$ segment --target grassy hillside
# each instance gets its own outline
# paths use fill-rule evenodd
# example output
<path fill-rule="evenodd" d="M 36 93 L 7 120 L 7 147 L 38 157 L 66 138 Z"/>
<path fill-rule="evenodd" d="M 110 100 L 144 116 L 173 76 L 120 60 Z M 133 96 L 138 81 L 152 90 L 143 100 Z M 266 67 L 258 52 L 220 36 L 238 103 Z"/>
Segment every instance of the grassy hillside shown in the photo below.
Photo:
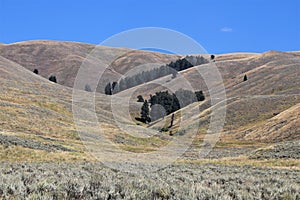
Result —
<path fill-rule="evenodd" d="M 82 143 L 74 125 L 72 109 L 72 89 L 68 87 L 72 85 L 78 69 L 85 56 L 93 49 L 93 45 L 79 43 L 44 41 L 32 41 L 0 46 L 1 115 L 1 132 L 3 153 L 0 157 L 4 160 L 17 160 L 22 152 L 26 152 L 26 160 L 42 160 L 46 159 L 81 160 L 85 159 L 92 160 Z M 214 63 L 222 74 L 227 96 L 227 112 L 225 125 L 219 141 L 214 149 L 208 157 L 214 158 L 219 156 L 226 157 L 244 155 L 257 148 L 267 146 L 271 143 L 294 140 L 299 140 L 298 106 L 300 102 L 299 95 L 300 84 L 298 67 L 300 63 L 300 54 L 296 52 L 286 53 L 271 51 L 263 54 L 244 53 L 217 55 Z M 96 113 L 99 122 L 96 126 L 90 123 L 88 118 L 80 122 L 81 126 L 93 134 L 98 135 L 100 128 L 115 143 L 123 149 L 133 152 L 151 152 L 164 145 L 174 138 L 178 134 L 187 134 L 196 131 L 197 133 L 192 146 L 186 156 L 197 160 L 196 154 L 202 146 L 208 128 L 211 112 L 210 97 L 203 77 L 197 73 L 197 69 L 210 67 L 210 65 L 201 65 L 183 71 L 175 78 L 168 76 L 157 79 L 149 83 L 137 86 L 121 92 L 113 96 L 114 107 L 119 108 L 112 113 L 111 97 L 99 94 L 95 95 Z M 195 103 L 176 112 L 174 127 L 148 139 L 132 137 L 136 134 L 152 131 L 133 119 L 139 115 L 141 104 L 136 102 L 136 95 L 141 94 L 146 98 L 158 91 L 168 89 L 175 90 L 185 87 L 185 79 L 196 90 L 203 90 L 207 98 L 205 102 Z M 98 47 L 91 60 L 95 62 L 102 62 L 118 55 L 122 55 L 111 64 L 110 68 L 106 73 L 117 77 L 144 63 L 165 63 L 178 58 L 177 56 L 143 51 L 132 51 L 128 49 L 118 49 L 106 47 Z M 167 116 L 164 120 L 160 120 L 149 125 L 153 130 L 159 130 L 169 125 L 171 116 Z M 81 91 L 80 96 L 81 106 L 85 107 L 93 97 L 93 93 Z M 116 116 L 121 123 L 126 125 L 131 135 L 124 133 L 115 121 Z M 46 79 L 51 73 L 58 76 L 59 84 L 54 84 Z M 130 117 L 127 116 L 124 107 L 127 103 L 126 97 L 130 103 L 129 109 Z M 181 121 L 182 111 L 192 117 Z M 33 68 L 38 68 L 42 76 L 32 73 Z M 184 132 L 177 133 L 180 123 L 184 128 Z M 86 107 L 84 111 L 88 115 L 94 111 Z M 249 79 L 243 83 L 243 77 L 246 73 Z"/>
<path fill-rule="evenodd" d="M 203 77 L 196 70 L 207 69 L 206 73 L 210 73 L 210 64 L 190 68 L 180 72 L 175 79 L 169 75 L 110 96 L 78 90 L 73 91 L 72 86 L 81 63 L 94 46 L 80 43 L 45 41 L 32 41 L 6 45 L 0 43 L 0 199 L 126 199 L 300 199 L 298 194 L 300 171 L 299 149 L 300 133 L 299 116 L 300 112 L 299 79 L 300 52 L 287 53 L 272 51 L 261 54 L 245 53 L 236 53 L 217 55 L 214 63 L 221 74 L 226 91 L 226 114 L 224 126 L 219 136 L 209 128 L 212 111 L 220 113 L 224 107 L 223 101 L 212 108 L 210 95 Z M 101 91 L 109 79 L 114 80 L 124 74 L 135 73 L 135 68 L 146 69 L 175 60 L 179 56 L 142 51 L 104 47 L 98 47 L 87 62 L 101 70 L 113 58 L 118 57 L 105 72 L 105 77 L 98 83 Z M 193 103 L 175 112 L 174 126 L 170 127 L 171 115 L 145 125 L 134 118 L 140 116 L 141 103 L 136 102 L 137 95 L 141 94 L 147 99 L 149 95 L 161 90 L 176 90 L 191 86 L 196 90 L 203 90 L 206 97 L 205 101 Z M 183 148 L 192 141 L 186 152 L 168 167 L 164 165 L 173 159 L 175 153 Z M 48 81 L 49 75 L 57 75 L 58 84 Z M 121 167 L 121 171 L 115 170 L 103 165 L 103 163 Z M 217 136 L 218 140 L 213 147 L 208 142 Z M 219 87 L 222 83 L 212 79 L 213 87 Z M 134 174 L 123 172 L 131 168 L 138 169 Z M 34 68 L 40 69 L 40 76 L 32 72 Z M 96 77 L 96 73 L 88 76 L 88 80 Z M 246 73 L 249 79 L 244 82 L 243 78 Z M 211 147 L 211 151 L 205 156 L 205 151 Z M 101 154 L 100 160 L 93 156 Z M 97 122 L 92 122 L 95 117 Z M 123 151 L 128 154 L 119 153 Z"/>
<path fill-rule="evenodd" d="M 21 160 L 25 161 L 40 160 L 94 160 L 88 154 L 80 139 L 73 121 L 72 104 L 72 89 L 58 84 L 53 83 L 37 75 L 15 63 L 4 58 L 0 57 L 1 74 L 0 81 L 1 85 L 0 110 L 1 131 L 0 135 L 1 141 L 0 145 L 1 149 L 1 160 L 8 160 L 12 161 Z M 127 141 L 128 136 L 121 133 L 114 121 L 114 117 L 111 110 L 111 101 L 109 96 L 98 94 L 95 96 L 96 102 L 96 112 L 99 122 L 97 127 L 90 125 L 87 118 L 83 123 L 84 128 L 96 134 L 100 132 L 100 127 L 105 130 L 111 139 L 119 143 L 118 139 L 123 138 L 124 142 L 124 148 L 129 148 L 127 143 L 131 144 L 133 151 L 135 145 L 137 149 L 141 149 L 154 148 L 141 140 L 132 138 Z M 81 91 L 83 104 L 94 98 L 93 93 Z M 141 105 L 133 102 L 130 106 L 132 112 L 138 113 Z M 154 138 L 151 144 L 158 146 L 162 145 L 164 141 L 157 138 Z M 121 121 L 127 122 L 129 120 L 120 118 Z M 87 109 L 86 112 L 94 112 Z"/>
<path fill-rule="evenodd" d="M 99 87 L 99 91 L 102 92 L 105 85 L 109 80 L 117 80 L 130 69 L 148 63 L 156 63 L 156 65 L 168 63 L 173 60 L 176 60 L 178 57 L 174 55 L 166 55 L 158 53 L 143 51 L 138 51 L 122 48 L 116 48 L 93 45 L 75 42 L 42 41 L 28 41 L 5 45 L 0 45 L 0 54 L 1 56 L 21 65 L 31 71 L 35 69 L 39 69 L 39 74 L 46 78 L 49 78 L 51 74 L 56 76 L 59 84 L 72 87 L 78 71 L 82 63 L 90 53 L 90 57 L 86 60 L 92 64 L 94 64 L 104 68 L 108 67 L 103 76 L 104 78 L 100 80 Z"/>
<path fill-rule="evenodd" d="M 299 55 L 292 53 L 283 53 L 271 51 L 263 54 L 232 54 L 216 56 L 216 60 L 215 64 L 218 68 L 222 76 L 226 91 L 227 101 L 227 109 L 226 124 L 224 128 L 225 132 L 236 132 L 249 127 L 262 123 L 280 113 L 300 102 L 299 95 L 300 82 L 299 75 L 299 69 L 300 59 Z M 195 90 L 203 90 L 205 95 L 209 98 L 209 92 L 204 79 L 196 70 L 199 68 L 208 68 L 210 65 L 202 65 L 197 67 L 191 68 L 181 72 L 174 80 L 170 75 L 142 85 L 123 91 L 116 95 L 125 97 L 132 93 L 132 100 L 136 100 L 135 98 L 138 94 L 142 94 L 146 98 L 158 91 L 169 89 L 175 91 L 180 88 L 187 87 L 186 83 L 191 84 Z M 246 73 L 249 79 L 243 83 L 243 78 Z M 200 110 L 207 114 L 208 110 Z M 280 134 L 290 134 L 284 131 Z"/>

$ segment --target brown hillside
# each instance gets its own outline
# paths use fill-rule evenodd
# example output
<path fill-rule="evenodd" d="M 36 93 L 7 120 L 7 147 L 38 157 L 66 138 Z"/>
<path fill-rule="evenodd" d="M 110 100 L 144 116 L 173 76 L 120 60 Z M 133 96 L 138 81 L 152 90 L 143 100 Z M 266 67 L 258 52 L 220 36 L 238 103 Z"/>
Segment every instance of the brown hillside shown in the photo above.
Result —
<path fill-rule="evenodd" d="M 21 42 L 8 45 L 4 45 L 0 47 L 0 55 L 21 65 L 31 71 L 36 68 L 43 77 L 47 78 L 51 75 L 55 75 L 59 83 L 66 86 L 72 87 L 75 78 L 78 70 L 88 53 L 93 50 L 96 46 L 87 44 L 70 42 L 44 41 L 30 41 L 26 42 Z M 103 57 L 105 57 L 112 52 L 111 48 L 107 48 L 103 47 L 102 49 Z M 118 49 L 114 49 L 114 52 L 125 51 L 127 50 Z"/>
<path fill-rule="evenodd" d="M 0 45 L 0 78 L 1 88 L 0 111 L 1 126 L 0 135 L 2 152 L 1 157 L 7 160 L 19 158 L 24 160 L 23 151 L 28 156 L 27 160 L 62 159 L 89 159 L 77 133 L 74 125 L 72 109 L 72 88 L 64 86 L 72 86 L 78 69 L 85 57 L 95 46 L 79 43 L 44 41 L 31 41 L 7 45 Z M 217 55 L 215 64 L 221 73 L 226 90 L 227 100 L 227 110 L 226 121 L 220 142 L 216 145 L 221 149 L 237 145 L 242 148 L 244 144 L 251 149 L 256 148 L 258 144 L 250 146 L 248 142 L 275 142 L 299 139 L 299 93 L 300 83 L 299 76 L 300 54 L 296 52 L 288 53 L 272 51 L 262 54 L 245 53 Z M 121 92 L 113 96 L 115 100 L 111 106 L 111 96 L 96 94 L 96 114 L 101 126 L 109 137 L 123 148 L 130 151 L 146 152 L 152 151 L 161 146 L 170 138 L 169 134 L 175 134 L 181 122 L 187 133 L 194 131 L 199 131 L 195 141 L 195 148 L 200 146 L 209 125 L 211 109 L 209 94 L 203 77 L 197 73 L 197 69 L 205 68 L 209 70 L 210 64 L 194 67 L 180 72 L 177 78 L 172 79 L 170 75 L 153 81 Z M 203 90 L 206 97 L 206 102 L 195 103 L 176 112 L 174 126 L 169 130 L 147 140 L 130 136 L 123 133 L 115 122 L 116 117 L 127 126 L 132 133 L 147 133 L 146 125 L 136 121 L 130 123 L 130 119 L 139 116 L 141 104 L 136 102 L 136 95 L 141 94 L 146 98 L 158 91 L 168 89 L 176 90 L 187 87 L 185 80 L 196 90 Z M 178 57 L 174 55 L 168 55 L 150 52 L 104 47 L 98 47 L 93 55 L 88 61 L 94 64 L 102 63 L 107 64 L 111 58 L 117 58 L 106 72 L 101 87 L 110 79 L 114 80 L 135 67 L 148 63 L 165 64 Z M 92 125 L 88 117 L 92 111 L 84 107 L 93 97 L 93 93 L 81 91 L 80 100 L 87 118 L 83 120 L 81 125 L 92 134 L 98 134 L 101 129 Z M 149 126 L 158 130 L 170 124 L 170 115 L 163 120 L 153 123 Z M 41 75 L 47 78 L 52 74 L 57 76 L 60 84 L 55 84 L 32 72 L 33 68 L 38 68 Z M 54 156 L 42 150 L 45 146 L 51 149 L 59 149 L 60 153 Z M 123 97 L 130 98 L 130 118 L 126 114 L 126 101 Z M 180 122 L 181 111 L 189 113 L 190 117 Z M 116 113 L 112 114 L 112 105 L 117 107 Z M 246 73 L 249 79 L 243 83 L 243 77 Z M 214 82 L 215 86 L 220 86 L 221 82 Z M 195 123 L 200 119 L 200 127 Z M 136 124 L 140 124 L 137 129 Z"/>
<path fill-rule="evenodd" d="M 300 102 L 300 70 L 300 56 L 294 53 L 286 53 L 272 51 L 262 54 L 237 54 L 221 55 L 217 56 L 215 63 L 223 77 L 226 93 L 228 100 L 226 122 L 224 129 L 224 134 L 234 135 L 241 140 L 241 132 L 247 130 L 253 126 L 259 125 L 261 126 L 268 120 L 272 118 L 274 113 L 281 113 Z M 210 65 L 204 65 L 182 71 L 174 80 L 169 76 L 163 77 L 150 83 L 141 85 L 121 92 L 116 96 L 127 96 L 132 93 L 132 100 L 136 102 L 136 95 L 141 94 L 146 98 L 157 91 L 169 89 L 174 90 L 185 87 L 185 80 L 191 84 L 195 90 L 204 90 L 204 94 L 209 98 L 209 94 L 204 80 L 197 72 L 197 68 L 210 67 Z M 280 139 L 285 140 L 296 139 L 300 136 L 297 133 L 299 126 L 295 123 L 291 123 L 292 128 L 282 131 L 275 133 L 280 135 Z M 267 127 L 256 130 L 254 135 L 259 138 L 266 134 L 265 129 Z M 199 117 L 209 114 L 209 109 L 203 110 L 203 114 L 199 114 Z M 207 124 L 209 117 L 201 118 L 203 124 Z M 184 123 L 191 124 L 195 123 L 192 118 Z M 243 78 L 246 73 L 249 79 L 243 83 Z M 278 141 L 271 135 L 269 141 Z M 292 109 L 292 113 L 297 116 L 296 111 Z M 250 140 L 251 136 L 242 139 Z M 220 57 L 223 61 L 217 61 Z"/>
<path fill-rule="evenodd" d="M 157 53 L 156 52 L 142 51 L 133 50 L 123 55 L 113 62 L 111 65 L 115 70 L 121 74 L 124 74 L 136 66 L 141 66 L 142 64 L 143 69 L 143 70 L 147 70 L 146 66 L 150 66 L 149 65 L 143 66 L 143 65 L 147 64 L 151 64 L 157 66 L 165 65 L 166 64 L 179 58 L 180 56 Z"/>
<path fill-rule="evenodd" d="M 39 74 L 48 79 L 50 75 L 54 75 L 57 77 L 58 83 L 67 86 L 72 87 L 79 68 L 86 57 L 96 46 L 97 50 L 92 53 L 87 62 L 98 63 L 106 63 L 106 65 L 101 65 L 101 67 L 108 67 L 111 63 L 106 60 L 116 60 L 106 71 L 99 83 L 99 91 L 102 92 L 105 84 L 110 80 L 118 80 L 121 75 L 119 72 L 124 73 L 128 70 L 142 64 L 149 63 L 158 63 L 165 64 L 177 58 L 177 56 L 167 55 L 153 52 L 139 51 L 134 51 L 127 49 L 97 46 L 88 44 L 73 42 L 43 41 L 30 41 L 26 42 L 20 42 L 12 44 L 0 46 L 0 55 L 23 66 L 31 71 L 35 69 L 39 69 Z"/>
<path fill-rule="evenodd" d="M 0 159 L 13 161 L 20 160 L 26 161 L 37 160 L 55 160 L 59 161 L 92 159 L 87 153 L 75 126 L 72 110 L 72 88 L 53 83 L 39 76 L 15 63 L 0 56 L 0 124 Z M 112 113 L 111 102 L 110 96 L 99 94 L 95 94 L 79 90 L 80 104 L 83 116 L 79 126 L 90 132 L 84 137 L 88 138 L 103 132 L 114 141 L 118 142 L 122 141 L 124 148 L 139 149 L 143 151 L 150 151 L 162 145 L 165 141 L 158 137 L 150 138 L 148 144 L 142 139 L 130 137 L 119 130 Z M 123 110 L 118 110 L 117 117 L 123 123 L 130 125 L 129 119 L 121 116 L 127 116 L 123 114 Z M 130 104 L 131 113 L 140 113 L 140 104 L 135 103 Z M 89 117 L 95 111 L 99 123 L 96 125 L 91 123 Z M 86 104 L 95 98 L 95 110 L 87 108 Z M 122 107 L 126 102 L 122 100 L 114 102 L 114 106 Z M 141 126 L 136 132 L 141 131 L 145 132 L 148 130 Z"/>
<path fill-rule="evenodd" d="M 292 140 L 299 140 L 300 138 L 300 104 L 298 104 L 280 113 L 272 118 L 268 120 L 264 123 L 260 125 L 252 127 L 244 132 L 245 136 L 243 137 L 248 140 L 255 140 L 264 141 L 271 142 L 269 141 L 276 142 Z"/>
<path fill-rule="evenodd" d="M 18 64 L 1 56 L 0 57 L 0 78 L 4 79 L 3 78 L 20 82 L 24 82 L 41 83 L 46 82 L 48 81 L 40 76 L 34 74 Z"/>
<path fill-rule="evenodd" d="M 228 97 L 232 97 L 244 95 L 254 95 L 289 94 L 300 94 L 300 78 L 299 80 L 300 73 L 299 69 L 300 63 L 300 56 L 293 53 L 268 52 L 263 54 L 256 54 L 242 59 L 238 58 L 237 60 L 234 54 L 230 59 L 230 55 L 226 55 L 226 60 L 222 61 L 216 61 L 215 64 L 218 68 L 223 79 L 223 82 L 226 88 L 226 93 Z M 148 96 L 160 90 L 164 87 L 175 89 L 183 87 L 183 80 L 187 82 L 193 86 L 195 90 L 201 89 L 205 91 L 207 90 L 205 82 L 196 69 L 205 67 L 209 70 L 210 64 L 207 65 L 203 65 L 185 70 L 180 72 L 180 76 L 172 80 L 170 76 L 161 78 L 152 82 L 155 84 L 150 85 L 144 84 L 123 92 L 125 96 L 133 90 L 141 90 L 143 95 Z M 243 82 L 243 78 L 245 74 L 248 76 L 248 81 Z M 215 60 L 219 60 L 217 56 Z M 152 89 L 144 89 L 148 87 Z"/>

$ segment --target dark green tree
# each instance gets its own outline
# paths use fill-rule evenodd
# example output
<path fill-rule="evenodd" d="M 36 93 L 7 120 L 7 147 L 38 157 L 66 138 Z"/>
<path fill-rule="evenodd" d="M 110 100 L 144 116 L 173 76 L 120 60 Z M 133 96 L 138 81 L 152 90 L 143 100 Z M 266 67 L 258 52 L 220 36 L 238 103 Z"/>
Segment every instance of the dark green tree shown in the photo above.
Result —
<path fill-rule="evenodd" d="M 175 118 L 174 112 L 171 117 L 171 120 L 169 128 L 171 128 L 173 126 L 174 120 L 174 116 Z"/>
<path fill-rule="evenodd" d="M 117 84 L 117 82 L 113 82 L 112 85 L 112 90 L 114 90 Z"/>
<path fill-rule="evenodd" d="M 148 100 L 145 100 L 141 109 L 141 120 L 146 123 L 151 121 L 150 117 L 149 116 L 149 105 L 147 101 Z"/>
<path fill-rule="evenodd" d="M 51 81 L 55 83 L 57 83 L 57 81 L 56 76 L 51 75 L 49 78 L 49 81 Z"/>
<path fill-rule="evenodd" d="M 204 101 L 205 99 L 205 97 L 202 91 L 196 91 L 195 94 L 198 102 L 199 101 Z"/>
<path fill-rule="evenodd" d="M 105 94 L 108 95 L 112 95 L 112 90 L 111 83 L 109 83 L 106 85 L 104 91 L 105 89 Z"/>
<path fill-rule="evenodd" d="M 115 94 L 119 92 L 119 87 L 117 82 L 113 82 L 111 86 L 112 94 Z"/>
<path fill-rule="evenodd" d="M 211 60 L 214 60 L 215 59 L 215 55 L 211 55 Z"/>
<path fill-rule="evenodd" d="M 244 75 L 243 81 L 247 81 L 248 80 L 247 75 Z"/>
<path fill-rule="evenodd" d="M 38 69 L 34 69 L 33 72 L 33 73 L 38 74 L 39 73 Z"/>
<path fill-rule="evenodd" d="M 138 98 L 137 102 L 144 102 L 144 100 L 142 96 L 143 95 L 138 95 L 137 98 Z"/>
<path fill-rule="evenodd" d="M 172 102 L 172 110 L 173 112 L 179 110 L 180 108 L 180 104 L 178 99 L 176 95 L 173 93 L 172 96 L 173 101 Z"/>

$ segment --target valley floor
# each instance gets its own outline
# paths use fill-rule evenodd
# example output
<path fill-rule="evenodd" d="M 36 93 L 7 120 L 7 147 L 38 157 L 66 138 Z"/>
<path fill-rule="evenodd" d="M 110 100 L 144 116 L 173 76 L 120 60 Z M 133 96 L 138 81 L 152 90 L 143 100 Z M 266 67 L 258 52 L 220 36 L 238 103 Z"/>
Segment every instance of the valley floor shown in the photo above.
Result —
<path fill-rule="evenodd" d="M 45 163 L 12 163 L 2 162 L 0 172 L 1 176 L 0 189 L 0 198 L 3 199 L 33 199 L 248 199 L 299 199 L 300 178 L 300 170 L 295 170 L 253 167 L 248 165 L 241 166 L 237 166 L 218 164 L 197 164 L 177 163 L 155 172 L 147 172 L 134 174 L 114 171 L 106 167 L 99 163 L 57 163 L 53 162 Z"/>

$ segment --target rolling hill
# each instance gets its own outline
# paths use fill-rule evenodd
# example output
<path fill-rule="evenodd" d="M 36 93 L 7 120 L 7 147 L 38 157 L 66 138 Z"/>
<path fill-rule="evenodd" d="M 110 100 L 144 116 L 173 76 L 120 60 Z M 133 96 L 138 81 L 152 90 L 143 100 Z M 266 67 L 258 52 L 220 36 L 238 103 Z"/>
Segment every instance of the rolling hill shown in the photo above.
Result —
<path fill-rule="evenodd" d="M 78 70 L 88 55 L 90 55 L 88 61 L 96 64 L 103 68 L 107 68 L 103 76 L 104 78 L 99 81 L 99 92 L 103 92 L 104 87 L 107 82 L 113 80 L 117 80 L 131 68 L 139 66 L 144 64 L 151 63 L 161 64 L 162 65 L 178 58 L 178 56 L 172 55 L 164 55 L 153 52 L 130 50 L 132 49 L 106 47 L 74 42 L 41 41 L 27 41 L 6 45 L 0 45 L 0 54 L 1 56 L 21 65 L 31 71 L 38 69 L 41 76 L 48 78 L 52 75 L 56 76 L 59 84 L 70 87 L 73 87 Z"/>
<path fill-rule="evenodd" d="M 0 69 L 1 97 L 0 102 L 1 116 L 1 160 L 93 160 L 86 150 L 77 131 L 73 120 L 72 105 L 73 86 L 78 70 L 85 58 L 95 47 L 94 45 L 72 42 L 44 41 L 27 41 L 8 45 L 4 44 L 0 45 Z M 262 54 L 246 53 L 236 53 L 217 55 L 214 64 L 221 74 L 226 91 L 227 101 L 227 107 L 226 122 L 216 147 L 212 153 L 218 155 L 222 152 L 229 152 L 222 157 L 245 155 L 251 150 L 279 142 L 295 140 L 300 140 L 299 126 L 300 84 L 299 74 L 300 56 L 298 52 L 284 52 L 270 51 Z M 99 125 L 90 124 L 88 116 L 94 111 L 89 108 L 88 104 L 94 93 L 79 91 L 81 104 L 88 117 L 79 124 L 91 134 L 99 134 L 99 126 L 111 140 L 120 145 L 123 149 L 133 152 L 152 152 L 164 145 L 174 138 L 181 122 L 185 128 L 184 133 L 188 135 L 190 131 L 198 131 L 187 157 L 196 158 L 192 152 L 198 152 L 203 145 L 204 137 L 208 129 L 211 111 L 210 95 L 204 79 L 197 71 L 209 67 L 210 63 L 190 68 L 180 72 L 176 78 L 166 76 L 144 84 L 126 90 L 112 96 L 107 96 L 99 93 L 95 94 L 96 112 Z M 180 110 L 175 113 L 175 126 L 164 132 L 158 133 L 155 137 L 145 138 L 136 138 L 123 132 L 115 120 L 116 118 L 128 127 L 130 131 L 137 134 L 150 131 L 147 127 L 134 119 L 139 116 L 141 104 L 136 102 L 136 95 L 141 94 L 146 98 L 158 91 L 169 89 L 174 91 L 180 88 L 185 88 L 185 80 L 196 90 L 202 90 L 206 96 L 206 101 L 192 104 Z M 102 92 L 107 81 L 117 79 L 136 67 L 152 63 L 156 66 L 162 65 L 178 59 L 180 56 L 120 48 L 104 47 L 99 46 L 89 60 L 92 64 L 103 63 L 110 64 L 105 72 L 104 79 L 98 82 Z M 163 120 L 159 120 L 148 125 L 154 130 L 159 130 L 167 126 L 171 120 L 169 115 Z M 52 83 L 46 79 L 51 75 L 56 75 L 58 79 L 58 84 Z M 189 113 L 190 117 L 182 122 L 181 117 L 182 112 Z M 129 100 L 129 109 L 130 117 L 124 108 Z M 246 73 L 249 79 L 243 83 L 243 78 Z M 39 75 L 32 73 L 35 68 L 39 70 Z M 112 106 L 119 108 L 112 114 Z M 106 63 L 112 58 L 116 58 L 113 63 Z M 234 153 L 237 147 L 241 153 Z M 214 82 L 216 86 L 222 83 Z M 199 120 L 200 126 L 195 125 Z"/>
<path fill-rule="evenodd" d="M 0 43 L 0 199 L 96 199 L 202 199 L 299 199 L 299 176 L 300 164 L 299 155 L 300 127 L 299 123 L 300 107 L 300 67 L 300 53 L 270 51 L 262 54 L 246 53 L 235 53 L 216 55 L 214 62 L 193 67 L 179 72 L 176 77 L 165 76 L 110 96 L 101 93 L 108 81 L 114 81 L 122 77 L 165 64 L 182 57 L 181 56 L 120 48 L 104 47 L 72 42 L 44 41 L 28 41 L 8 45 Z M 206 100 L 199 102 L 195 102 L 174 112 L 174 125 L 170 128 L 171 114 L 148 124 L 137 121 L 135 117 L 140 117 L 141 102 L 137 102 L 137 95 L 142 95 L 146 99 L 157 91 L 166 90 L 174 91 L 178 89 L 191 87 L 195 90 L 203 90 Z M 82 63 L 96 67 L 91 75 L 85 67 L 85 79 L 77 89 L 72 88 L 78 72 Z M 97 77 L 97 70 L 105 72 L 98 84 L 96 93 L 84 91 L 84 85 Z M 225 121 L 220 133 L 216 133 L 214 128 L 222 118 L 223 109 L 226 109 Z M 213 75 L 213 65 L 218 69 L 223 81 L 214 78 L 204 79 L 208 74 Z M 222 84 L 226 90 L 226 99 L 218 99 L 214 95 L 222 94 Z M 58 83 L 48 81 L 50 75 L 57 75 Z M 212 94 L 208 89 L 207 82 L 215 89 Z M 216 113 L 215 121 L 211 124 L 212 113 Z M 39 75 L 32 73 L 33 69 L 39 69 Z M 248 81 L 243 81 L 244 74 L 248 77 Z"/>

